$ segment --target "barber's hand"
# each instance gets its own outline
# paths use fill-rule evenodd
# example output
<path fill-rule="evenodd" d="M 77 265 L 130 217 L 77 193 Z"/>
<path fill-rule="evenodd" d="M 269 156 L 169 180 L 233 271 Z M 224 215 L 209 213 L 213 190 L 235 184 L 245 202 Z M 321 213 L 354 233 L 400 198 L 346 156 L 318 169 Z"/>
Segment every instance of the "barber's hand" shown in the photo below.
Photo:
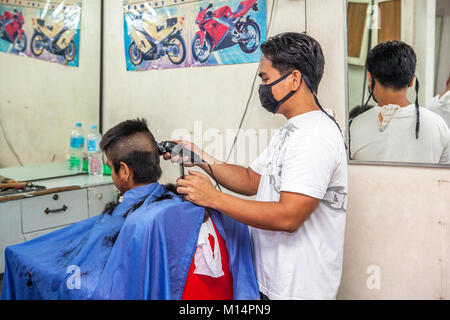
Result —
<path fill-rule="evenodd" d="M 206 175 L 199 172 L 193 171 L 189 171 L 189 175 L 185 175 L 185 179 L 179 178 L 177 181 L 177 192 L 185 195 L 185 199 L 199 206 L 214 208 L 214 200 L 216 200 L 219 193 Z"/>
<path fill-rule="evenodd" d="M 193 143 L 189 141 L 185 140 L 172 140 L 177 144 L 183 143 L 183 148 L 189 150 L 194 153 L 195 153 L 200 156 L 201 159 L 203 153 L 202 149 Z M 164 160 L 171 160 L 173 164 L 174 163 L 180 164 L 182 160 L 181 160 L 180 156 L 176 155 L 172 157 L 170 153 L 168 152 L 163 155 Z M 184 155 L 183 160 L 185 167 L 192 167 L 196 165 L 200 165 L 202 163 L 193 163 L 192 164 L 190 155 Z"/>

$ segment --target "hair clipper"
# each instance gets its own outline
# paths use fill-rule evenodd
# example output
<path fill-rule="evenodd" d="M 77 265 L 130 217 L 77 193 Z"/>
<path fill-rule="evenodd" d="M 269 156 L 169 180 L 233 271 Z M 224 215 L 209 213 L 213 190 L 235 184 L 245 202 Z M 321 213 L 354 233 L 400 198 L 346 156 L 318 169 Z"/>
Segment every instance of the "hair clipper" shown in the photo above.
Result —
<path fill-rule="evenodd" d="M 184 163 L 184 155 L 190 155 L 191 163 L 202 163 L 203 160 L 196 154 L 190 150 L 183 147 L 182 143 L 178 144 L 172 141 L 163 141 L 157 144 L 159 153 L 160 155 L 164 155 L 168 152 L 172 155 L 177 155 L 181 158 L 180 167 L 180 175 L 183 180 L 185 176 Z"/>

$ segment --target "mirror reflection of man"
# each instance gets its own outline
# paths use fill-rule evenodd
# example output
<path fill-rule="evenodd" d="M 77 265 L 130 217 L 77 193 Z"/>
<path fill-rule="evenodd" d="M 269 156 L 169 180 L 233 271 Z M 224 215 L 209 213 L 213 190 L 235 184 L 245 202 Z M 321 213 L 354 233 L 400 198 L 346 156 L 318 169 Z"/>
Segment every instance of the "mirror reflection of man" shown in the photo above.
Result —
<path fill-rule="evenodd" d="M 351 159 L 365 161 L 408 162 L 419 163 L 450 164 L 450 131 L 443 118 L 424 108 L 419 106 L 417 98 L 419 87 L 415 74 L 416 64 L 416 56 L 414 50 L 404 42 L 396 41 L 387 41 L 377 45 L 369 52 L 366 63 L 369 81 L 369 91 L 378 105 L 371 109 L 353 118 L 350 128 L 350 153 Z M 412 103 L 408 100 L 407 95 L 408 88 L 412 87 L 416 79 L 416 102 Z"/>
<path fill-rule="evenodd" d="M 437 95 L 431 99 L 427 106 L 429 110 L 430 110 L 441 116 L 446 122 L 449 127 L 450 127 L 450 73 L 447 81 L 445 90 L 441 93 L 442 94 Z"/>
<path fill-rule="evenodd" d="M 199 172 L 192 171 L 183 179 L 178 180 L 178 192 L 186 195 L 185 199 L 200 205 L 217 209 L 234 219 L 250 226 L 258 283 L 262 299 L 335 299 L 341 278 L 346 213 L 347 177 L 347 163 L 345 145 L 340 131 L 333 118 L 324 111 L 315 96 L 324 71 L 324 57 L 319 43 L 307 34 L 289 32 L 272 37 L 261 45 L 263 56 L 259 72 L 262 82 L 259 91 L 262 106 L 268 111 L 284 115 L 288 120 L 273 137 L 265 151 L 247 168 L 237 165 L 221 163 L 188 141 L 182 142 L 186 147 L 201 155 L 206 162 L 199 166 L 226 188 L 236 193 L 249 196 L 256 194 L 256 201 L 246 200 L 217 191 L 207 176 Z M 166 154 L 164 159 L 170 159 L 170 155 Z"/>

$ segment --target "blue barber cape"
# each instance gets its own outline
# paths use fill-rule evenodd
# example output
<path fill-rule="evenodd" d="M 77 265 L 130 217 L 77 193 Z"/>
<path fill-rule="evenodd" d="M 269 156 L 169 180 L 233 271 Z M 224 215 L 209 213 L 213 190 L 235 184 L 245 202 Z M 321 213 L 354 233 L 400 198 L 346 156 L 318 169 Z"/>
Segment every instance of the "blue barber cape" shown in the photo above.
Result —
<path fill-rule="evenodd" d="M 205 209 L 186 201 L 182 202 L 181 197 L 169 192 L 161 184 L 154 183 L 148 185 L 137 187 L 125 193 L 122 201 L 111 214 L 104 213 L 24 243 L 7 247 L 5 253 L 5 271 L 1 299 L 181 299 L 189 267 L 195 253 L 199 231 L 203 221 Z M 210 210 L 212 219 L 220 236 L 224 239 L 229 254 L 230 268 L 233 278 L 233 291 L 234 299 L 259 299 L 259 293 L 254 270 L 248 227 L 216 211 Z"/>

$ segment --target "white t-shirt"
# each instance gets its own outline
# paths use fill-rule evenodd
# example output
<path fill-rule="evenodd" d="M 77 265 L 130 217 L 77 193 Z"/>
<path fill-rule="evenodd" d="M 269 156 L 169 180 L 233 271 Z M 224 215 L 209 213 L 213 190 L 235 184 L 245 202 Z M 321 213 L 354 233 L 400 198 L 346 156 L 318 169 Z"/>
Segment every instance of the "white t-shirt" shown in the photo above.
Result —
<path fill-rule="evenodd" d="M 383 131 L 381 131 L 377 120 L 382 107 L 376 106 L 354 118 L 350 128 L 350 144 L 351 158 L 355 160 L 370 161 L 402 162 L 423 163 L 442 163 L 446 164 L 450 163 L 450 131 L 444 120 L 436 114 L 424 108 L 420 107 L 420 120 L 419 139 L 416 139 L 415 129 L 416 125 L 416 108 L 414 104 L 397 109 L 393 115 L 392 119 L 387 125 Z"/>
<path fill-rule="evenodd" d="M 450 91 L 447 91 L 440 99 L 438 94 L 437 96 L 436 96 L 432 99 L 430 101 L 427 107 L 430 110 L 441 116 L 450 128 Z"/>
<path fill-rule="evenodd" d="M 287 123 L 277 131 L 266 150 L 250 165 L 251 169 L 261 175 L 256 201 L 279 201 L 281 191 L 299 193 L 322 200 L 305 222 L 293 233 L 264 230 L 250 227 L 254 254 L 256 272 L 260 291 L 271 299 L 335 299 L 341 279 L 347 199 L 347 158 L 343 139 L 336 125 L 321 111 L 314 111 L 288 119 Z"/>

